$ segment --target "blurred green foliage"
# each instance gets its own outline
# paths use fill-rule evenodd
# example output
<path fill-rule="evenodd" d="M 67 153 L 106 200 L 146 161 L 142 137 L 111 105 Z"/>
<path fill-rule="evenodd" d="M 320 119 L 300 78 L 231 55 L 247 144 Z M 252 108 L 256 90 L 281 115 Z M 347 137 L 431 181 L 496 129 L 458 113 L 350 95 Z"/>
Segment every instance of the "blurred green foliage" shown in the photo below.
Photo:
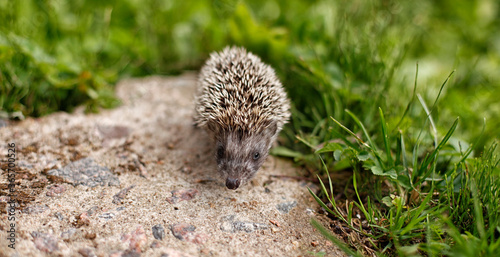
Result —
<path fill-rule="evenodd" d="M 435 98 L 441 82 L 452 69 L 458 70 L 443 95 L 444 102 L 434 114 L 448 126 L 458 116 L 464 117 L 458 129 L 467 141 L 479 137 L 484 117 L 487 121 L 486 134 L 477 144 L 478 151 L 490 139 L 498 136 L 500 107 L 496 98 L 500 91 L 500 33 L 499 4 L 494 0 L 425 1 L 353 1 L 339 0 L 293 1 L 277 0 L 265 1 L 207 0 L 203 1 L 135 0 L 98 1 L 94 0 L 19 0 L 0 2 L 0 108 L 5 113 L 21 111 L 28 116 L 39 116 L 58 110 L 71 110 L 74 106 L 85 104 L 90 111 L 101 107 L 112 107 L 118 104 L 112 93 L 112 86 L 119 78 L 152 74 L 174 74 L 186 69 L 198 69 L 211 51 L 219 50 L 228 44 L 243 45 L 274 66 L 287 88 L 295 104 L 293 128 L 287 133 L 290 140 L 297 134 L 304 133 L 318 143 L 329 140 L 326 128 L 332 124 L 328 117 L 345 120 L 344 108 L 362 114 L 364 124 L 375 123 L 376 107 L 386 108 L 389 125 L 399 117 L 403 108 L 411 98 L 416 62 L 420 63 L 418 91 L 429 101 Z M 414 121 L 408 119 L 407 127 Z"/>

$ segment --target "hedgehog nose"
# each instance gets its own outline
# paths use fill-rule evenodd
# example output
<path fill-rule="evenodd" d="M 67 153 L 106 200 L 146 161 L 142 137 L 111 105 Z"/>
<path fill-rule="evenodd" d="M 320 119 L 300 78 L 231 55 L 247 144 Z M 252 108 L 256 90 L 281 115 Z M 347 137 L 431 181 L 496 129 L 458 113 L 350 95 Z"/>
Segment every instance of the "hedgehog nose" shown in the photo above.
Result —
<path fill-rule="evenodd" d="M 238 188 L 240 184 L 240 179 L 237 179 L 229 177 L 226 180 L 226 186 L 229 190 L 230 189 L 234 190 Z"/>

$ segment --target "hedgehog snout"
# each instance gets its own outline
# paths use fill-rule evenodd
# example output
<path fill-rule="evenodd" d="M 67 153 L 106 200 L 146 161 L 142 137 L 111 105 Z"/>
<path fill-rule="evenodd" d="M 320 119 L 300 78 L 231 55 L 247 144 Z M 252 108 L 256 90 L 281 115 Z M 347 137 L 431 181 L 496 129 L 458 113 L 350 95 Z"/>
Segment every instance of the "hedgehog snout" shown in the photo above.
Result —
<path fill-rule="evenodd" d="M 240 185 L 241 180 L 237 178 L 228 177 L 226 180 L 226 187 L 229 189 L 233 190 L 237 189 Z"/>

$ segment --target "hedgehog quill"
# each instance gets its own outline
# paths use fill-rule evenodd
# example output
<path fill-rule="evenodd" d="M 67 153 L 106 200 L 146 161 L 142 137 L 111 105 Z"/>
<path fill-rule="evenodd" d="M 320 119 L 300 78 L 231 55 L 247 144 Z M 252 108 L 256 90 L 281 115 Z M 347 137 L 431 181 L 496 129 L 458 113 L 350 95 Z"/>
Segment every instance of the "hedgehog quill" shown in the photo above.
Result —
<path fill-rule="evenodd" d="M 260 58 L 240 47 L 226 47 L 223 51 L 212 53 L 201 70 L 198 82 L 198 89 L 196 98 L 194 122 L 196 126 L 203 128 L 211 135 L 215 142 L 215 155 L 219 173 L 225 180 L 225 184 L 228 189 L 236 189 L 250 180 L 257 172 L 267 157 L 271 147 L 290 115 L 290 102 L 285 91 L 274 70 L 268 65 L 262 62 Z"/>

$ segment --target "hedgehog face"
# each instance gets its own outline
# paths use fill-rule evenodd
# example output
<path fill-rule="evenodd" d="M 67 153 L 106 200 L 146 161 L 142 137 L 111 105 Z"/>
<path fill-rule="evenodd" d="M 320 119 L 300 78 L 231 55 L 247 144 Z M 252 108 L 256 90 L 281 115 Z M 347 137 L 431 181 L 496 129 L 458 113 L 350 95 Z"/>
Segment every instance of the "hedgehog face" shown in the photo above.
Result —
<path fill-rule="evenodd" d="M 239 131 L 234 131 L 226 132 L 221 136 L 216 136 L 216 158 L 219 172 L 226 181 L 226 188 L 234 190 L 248 181 L 255 175 L 266 159 L 270 148 L 274 140 L 276 133 L 276 127 L 272 125 L 272 128 L 266 128 L 262 133 L 249 134 Z"/>

